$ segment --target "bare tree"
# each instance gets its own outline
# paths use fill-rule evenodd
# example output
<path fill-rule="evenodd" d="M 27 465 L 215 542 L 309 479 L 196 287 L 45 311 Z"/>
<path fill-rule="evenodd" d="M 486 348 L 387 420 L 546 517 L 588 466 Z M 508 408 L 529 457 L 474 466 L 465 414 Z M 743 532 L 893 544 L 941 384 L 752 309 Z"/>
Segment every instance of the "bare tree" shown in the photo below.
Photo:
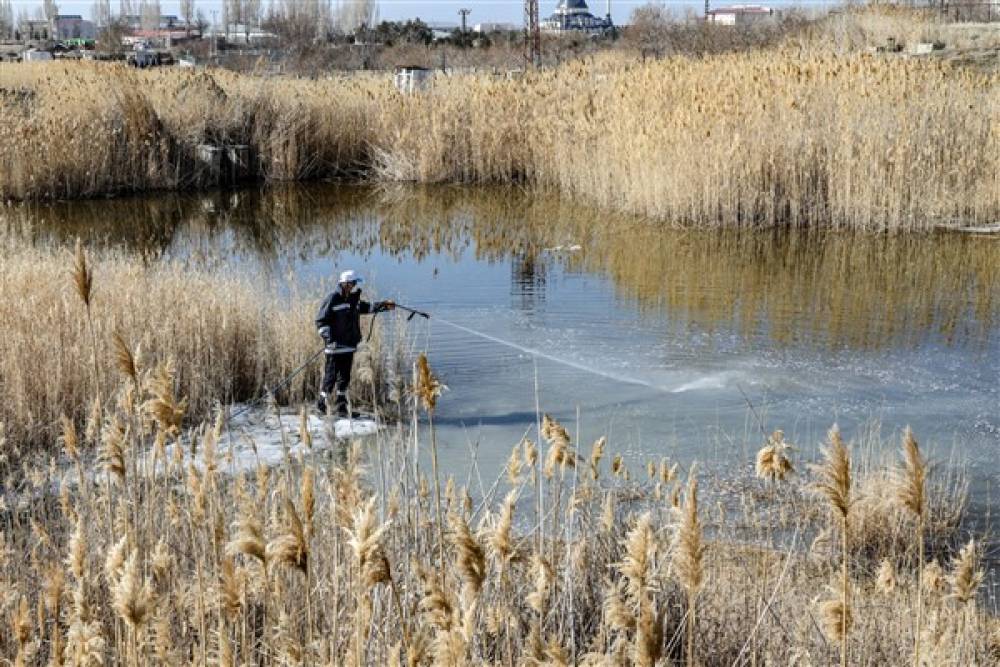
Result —
<path fill-rule="evenodd" d="M 0 38 L 5 39 L 13 39 L 15 28 L 15 17 L 11 0 L 0 0 Z"/>
<path fill-rule="evenodd" d="M 630 18 L 630 24 L 626 31 L 626 38 L 633 43 L 642 52 L 644 59 L 647 54 L 651 54 L 655 57 L 661 57 L 668 44 L 668 38 L 671 21 L 669 10 L 661 2 L 652 2 L 635 8 L 632 12 Z"/>
<path fill-rule="evenodd" d="M 316 0 L 279 0 L 279 3 L 272 3 L 267 18 L 267 25 L 268 29 L 278 35 L 286 44 L 296 47 L 303 47 L 312 42 L 318 31 L 318 24 L 323 20 L 320 9 L 322 5 Z"/>
<path fill-rule="evenodd" d="M 250 41 L 250 36 L 252 28 L 257 28 L 260 24 L 262 6 L 260 0 L 242 0 L 242 17 L 247 45 Z"/>
<path fill-rule="evenodd" d="M 141 25 L 144 30 L 157 30 L 160 26 L 161 9 L 159 0 L 140 0 L 139 10 Z"/>
<path fill-rule="evenodd" d="M 373 0 L 345 0 L 341 3 L 338 18 L 339 28 L 348 35 L 353 33 L 363 26 L 370 28 L 375 24 L 378 14 L 377 3 Z"/>
<path fill-rule="evenodd" d="M 188 37 L 191 33 L 191 27 L 196 15 L 195 8 L 195 0 L 180 0 L 180 14 L 185 23 L 185 30 Z"/>
<path fill-rule="evenodd" d="M 96 27 L 100 29 L 108 26 L 111 20 L 111 11 L 110 0 L 94 0 L 91 10 L 92 19 Z"/>

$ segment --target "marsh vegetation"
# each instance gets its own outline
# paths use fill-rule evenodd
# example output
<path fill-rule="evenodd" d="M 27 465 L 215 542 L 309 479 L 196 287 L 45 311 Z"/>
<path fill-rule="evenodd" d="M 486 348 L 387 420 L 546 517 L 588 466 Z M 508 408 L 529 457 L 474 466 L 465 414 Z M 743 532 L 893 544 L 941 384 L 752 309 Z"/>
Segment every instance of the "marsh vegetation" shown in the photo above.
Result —
<path fill-rule="evenodd" d="M 338 177 L 433 183 L 522 184 L 599 206 L 664 221 L 708 225 L 777 225 L 888 230 L 926 229 L 943 222 L 991 223 L 1000 209 L 995 174 L 1000 170 L 995 109 L 999 108 L 997 73 L 956 66 L 936 59 L 874 57 L 824 39 L 824 34 L 763 49 L 698 58 L 675 56 L 643 63 L 620 53 L 609 53 L 512 78 L 482 74 L 437 77 L 433 89 L 419 95 L 400 95 L 386 76 L 367 74 L 313 80 L 243 76 L 222 72 L 140 72 L 102 64 L 0 66 L 0 199 L 60 199 L 149 190 L 199 187 L 207 177 L 198 159 L 198 145 L 248 145 L 253 156 L 253 175 L 267 181 Z"/>

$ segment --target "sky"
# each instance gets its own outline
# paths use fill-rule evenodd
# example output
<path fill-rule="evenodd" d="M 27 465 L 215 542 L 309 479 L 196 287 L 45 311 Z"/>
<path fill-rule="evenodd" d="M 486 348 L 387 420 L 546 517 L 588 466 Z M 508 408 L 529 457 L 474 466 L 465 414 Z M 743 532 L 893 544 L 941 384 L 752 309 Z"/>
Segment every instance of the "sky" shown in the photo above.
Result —
<path fill-rule="evenodd" d="M 378 0 L 380 20 L 401 20 L 416 18 L 432 22 L 458 24 L 459 20 L 458 10 L 464 8 L 472 10 L 468 20 L 470 25 L 482 22 L 508 22 L 519 26 L 523 24 L 523 4 L 521 0 Z M 629 15 L 635 7 L 647 4 L 649 0 L 612 0 L 612 16 L 616 24 L 627 24 Z M 60 13 L 90 15 L 93 0 L 57 0 Z M 703 11 L 704 2 L 685 0 L 660 0 L 663 4 L 682 14 L 688 9 Z M 744 3 L 776 6 L 792 4 L 787 0 L 713 0 L 711 5 L 716 6 Z M 219 10 L 222 0 L 195 0 L 196 9 L 201 9 L 210 21 L 213 9 Z M 22 8 L 32 11 L 41 5 L 41 0 L 11 0 L 16 11 Z M 606 13 L 606 0 L 587 0 L 592 13 L 602 16 Z M 554 10 L 558 0 L 539 0 L 540 15 L 544 18 Z M 178 0 L 161 0 L 161 7 L 164 14 L 178 14 Z M 825 4 L 829 0 L 798 0 L 793 4 L 800 5 Z M 112 10 L 117 12 L 118 0 L 111 0 Z M 266 8 L 270 0 L 262 0 L 262 4 Z"/>

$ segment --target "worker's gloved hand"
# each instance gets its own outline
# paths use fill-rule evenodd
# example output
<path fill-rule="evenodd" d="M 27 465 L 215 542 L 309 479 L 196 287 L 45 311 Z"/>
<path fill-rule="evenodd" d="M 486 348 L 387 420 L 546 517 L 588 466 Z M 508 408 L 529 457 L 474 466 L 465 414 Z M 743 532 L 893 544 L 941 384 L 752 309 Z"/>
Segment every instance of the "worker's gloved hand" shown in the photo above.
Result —
<path fill-rule="evenodd" d="M 325 354 L 331 355 L 336 353 L 335 351 L 337 346 L 336 343 L 327 343 L 324 349 Z"/>

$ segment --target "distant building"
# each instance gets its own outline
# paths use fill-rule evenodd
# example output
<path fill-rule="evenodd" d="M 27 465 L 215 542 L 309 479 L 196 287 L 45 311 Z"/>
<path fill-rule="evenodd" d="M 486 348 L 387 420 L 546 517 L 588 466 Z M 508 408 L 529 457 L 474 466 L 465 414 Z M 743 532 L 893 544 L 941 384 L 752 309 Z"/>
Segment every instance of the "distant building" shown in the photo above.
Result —
<path fill-rule="evenodd" d="M 397 90 L 405 94 L 412 94 L 419 91 L 426 90 L 429 86 L 433 76 L 433 72 L 421 66 L 396 66 L 394 76 L 394 84 Z"/>
<path fill-rule="evenodd" d="M 591 14 L 585 0 L 560 0 L 554 13 L 540 22 L 540 29 L 545 32 L 558 34 L 571 33 L 601 34 L 611 31 L 614 27 L 610 14 L 610 2 L 608 8 L 608 15 L 604 18 L 599 18 Z"/>
<path fill-rule="evenodd" d="M 221 27 L 211 29 L 206 35 L 206 37 L 225 41 L 231 44 L 243 44 L 251 46 L 256 45 L 265 44 L 278 38 L 276 34 L 271 32 L 265 31 L 258 27 L 243 25 L 245 24 L 228 24 L 228 30 Z"/>
<path fill-rule="evenodd" d="M 200 39 L 201 36 L 197 27 L 193 25 L 189 26 L 186 22 L 175 15 L 162 15 L 151 20 L 138 15 L 126 15 L 122 19 L 128 33 L 122 40 L 123 44 L 141 48 L 154 45 L 158 46 L 169 47 L 189 39 Z"/>
<path fill-rule="evenodd" d="M 150 20 L 142 15 L 133 14 L 121 17 L 121 20 L 127 29 L 132 30 L 154 30 L 186 31 L 188 27 L 185 21 L 174 15 L 161 15 Z M 151 25 L 155 20 L 156 26 Z"/>
<path fill-rule="evenodd" d="M 520 30 L 520 28 L 510 23 L 488 22 L 484 22 L 473 25 L 473 31 L 479 34 L 501 32 L 516 32 Z"/>
<path fill-rule="evenodd" d="M 28 49 L 21 54 L 22 60 L 24 62 L 45 62 L 53 60 L 53 55 L 48 51 L 33 49 Z"/>
<path fill-rule="evenodd" d="M 706 15 L 706 22 L 722 25 L 733 26 L 745 26 L 765 21 L 777 16 L 777 12 L 774 9 L 758 5 L 735 5 L 711 10 Z"/>
<path fill-rule="evenodd" d="M 41 19 L 36 20 L 28 19 L 20 22 L 18 30 L 15 36 L 18 41 L 42 41 L 49 40 L 51 36 L 51 26 L 49 20 Z"/>
<path fill-rule="evenodd" d="M 95 40 L 97 36 L 95 24 L 91 21 L 83 19 L 82 15 L 56 15 L 52 22 L 52 29 L 51 34 L 53 39 L 58 40 Z"/>

